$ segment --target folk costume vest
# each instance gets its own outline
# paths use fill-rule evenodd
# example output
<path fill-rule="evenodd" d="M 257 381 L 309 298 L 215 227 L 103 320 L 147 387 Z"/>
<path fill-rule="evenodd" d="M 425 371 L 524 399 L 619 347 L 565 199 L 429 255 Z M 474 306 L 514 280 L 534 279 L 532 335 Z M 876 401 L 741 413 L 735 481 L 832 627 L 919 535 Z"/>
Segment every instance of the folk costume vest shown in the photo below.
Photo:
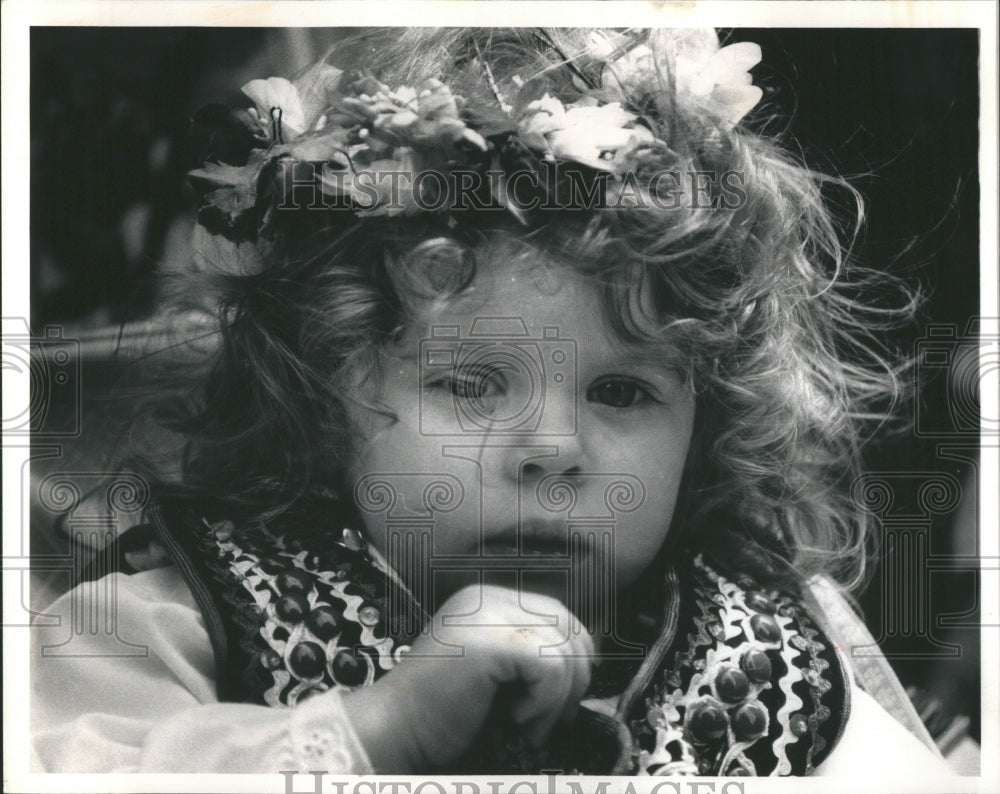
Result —
<path fill-rule="evenodd" d="M 837 653 L 794 594 L 762 587 L 745 576 L 731 582 L 697 554 L 672 568 L 663 577 L 659 620 L 646 622 L 645 652 L 639 658 L 598 663 L 587 698 L 572 725 L 557 728 L 546 747 L 529 751 L 512 724 L 501 717 L 490 719 L 472 749 L 442 773 L 489 774 L 716 775 L 786 776 L 810 774 L 835 746 L 848 719 L 850 685 Z M 215 675 L 219 700 L 289 708 L 320 691 L 369 685 L 401 663 L 427 617 L 392 573 L 387 574 L 357 531 L 318 520 L 291 540 L 259 526 L 242 527 L 227 519 L 206 519 L 193 510 L 164 503 L 150 509 L 145 532 L 153 531 L 178 565 L 203 612 L 215 655 Z"/>

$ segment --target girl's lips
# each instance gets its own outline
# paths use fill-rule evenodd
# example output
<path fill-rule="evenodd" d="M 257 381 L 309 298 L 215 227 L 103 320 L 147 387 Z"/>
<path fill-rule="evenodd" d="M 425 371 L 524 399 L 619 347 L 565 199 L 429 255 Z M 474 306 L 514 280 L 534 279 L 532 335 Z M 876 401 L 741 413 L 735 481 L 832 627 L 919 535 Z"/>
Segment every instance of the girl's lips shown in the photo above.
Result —
<path fill-rule="evenodd" d="M 514 540 L 504 538 L 487 541 L 483 546 L 483 555 L 488 556 L 547 556 L 568 557 L 568 544 L 566 539 L 523 538 L 520 543 Z"/>
<path fill-rule="evenodd" d="M 593 551 L 584 535 L 573 535 L 565 525 L 541 524 L 528 523 L 518 528 L 507 528 L 492 534 L 488 533 L 482 543 L 481 550 L 473 550 L 473 554 L 480 554 L 486 556 L 555 557 L 567 559 L 571 556 L 589 556 Z"/>

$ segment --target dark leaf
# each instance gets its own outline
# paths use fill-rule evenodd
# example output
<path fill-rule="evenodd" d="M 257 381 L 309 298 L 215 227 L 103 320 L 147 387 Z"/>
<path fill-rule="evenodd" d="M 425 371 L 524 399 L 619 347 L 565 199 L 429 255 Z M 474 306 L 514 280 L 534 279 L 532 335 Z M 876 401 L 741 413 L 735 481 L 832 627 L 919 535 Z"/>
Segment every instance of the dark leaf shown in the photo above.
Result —
<path fill-rule="evenodd" d="M 239 165 L 247 163 L 251 150 L 267 143 L 260 126 L 245 109 L 232 109 L 224 105 L 210 104 L 197 111 L 192 119 L 191 136 L 195 154 L 200 162 L 215 161 Z"/>

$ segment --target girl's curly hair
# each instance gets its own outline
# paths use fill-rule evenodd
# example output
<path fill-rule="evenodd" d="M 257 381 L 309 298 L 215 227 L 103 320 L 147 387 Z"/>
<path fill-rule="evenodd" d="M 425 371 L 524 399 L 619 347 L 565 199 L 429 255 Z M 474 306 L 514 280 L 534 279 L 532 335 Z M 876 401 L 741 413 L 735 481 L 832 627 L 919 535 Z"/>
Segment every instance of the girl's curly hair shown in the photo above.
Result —
<path fill-rule="evenodd" d="M 414 297 L 428 291 L 451 294 L 464 288 L 475 274 L 476 260 L 498 238 L 518 240 L 553 260 L 582 270 L 602 285 L 609 320 L 627 342 L 655 342 L 682 361 L 697 395 L 696 428 L 671 537 L 707 550 L 725 549 L 730 569 L 789 579 L 824 569 L 850 587 L 863 581 L 871 518 L 851 499 L 852 484 L 861 473 L 863 443 L 893 414 L 905 385 L 906 361 L 879 338 L 912 313 L 916 299 L 892 276 L 857 265 L 847 253 L 863 217 L 861 197 L 846 182 L 811 171 L 746 124 L 732 130 L 704 115 L 672 91 L 668 53 L 660 91 L 627 98 L 627 104 L 671 150 L 635 164 L 640 178 L 666 170 L 683 174 L 728 174 L 743 193 L 735 206 L 721 206 L 720 184 L 712 183 L 708 200 L 682 185 L 679 207 L 634 206 L 553 213 L 525 228 L 492 212 L 464 213 L 452 227 L 434 219 L 346 218 L 347 213 L 306 211 L 279 219 L 281 244 L 261 271 L 237 276 L 225 261 L 214 275 L 221 342 L 197 388 L 168 418 L 189 436 L 182 490 L 210 497 L 243 514 L 266 519 L 290 511 L 312 488 L 340 484 L 350 448 L 342 396 L 351 373 L 377 371 L 379 356 L 406 322 Z M 464 75 L 458 94 L 474 91 L 464 67 L 474 56 L 486 59 L 497 82 L 514 75 L 544 81 L 548 92 L 569 103 L 586 91 L 586 31 L 436 30 L 362 34 L 342 44 L 337 59 L 352 51 L 389 84 Z M 851 225 L 838 225 L 830 206 L 840 197 L 850 209 Z"/>

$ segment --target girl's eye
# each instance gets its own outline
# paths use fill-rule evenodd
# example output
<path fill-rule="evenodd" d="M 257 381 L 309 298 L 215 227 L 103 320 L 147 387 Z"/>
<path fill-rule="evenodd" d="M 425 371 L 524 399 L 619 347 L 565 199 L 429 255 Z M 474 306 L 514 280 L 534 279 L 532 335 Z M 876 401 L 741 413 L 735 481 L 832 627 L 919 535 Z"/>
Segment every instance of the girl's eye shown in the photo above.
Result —
<path fill-rule="evenodd" d="M 648 391 L 635 381 L 620 378 L 606 380 L 592 386 L 588 389 L 587 396 L 588 401 L 612 407 L 627 408 L 646 402 L 652 399 Z"/>
<path fill-rule="evenodd" d="M 441 381 L 439 385 L 449 391 L 454 397 L 464 400 L 470 400 L 483 401 L 497 396 L 503 392 L 502 376 L 492 371 L 485 370 L 466 373 L 456 373 Z"/>
<path fill-rule="evenodd" d="M 481 400 L 488 394 L 489 384 L 488 380 L 472 378 L 456 377 L 448 380 L 448 386 L 452 394 L 460 399 L 473 400 Z"/>

